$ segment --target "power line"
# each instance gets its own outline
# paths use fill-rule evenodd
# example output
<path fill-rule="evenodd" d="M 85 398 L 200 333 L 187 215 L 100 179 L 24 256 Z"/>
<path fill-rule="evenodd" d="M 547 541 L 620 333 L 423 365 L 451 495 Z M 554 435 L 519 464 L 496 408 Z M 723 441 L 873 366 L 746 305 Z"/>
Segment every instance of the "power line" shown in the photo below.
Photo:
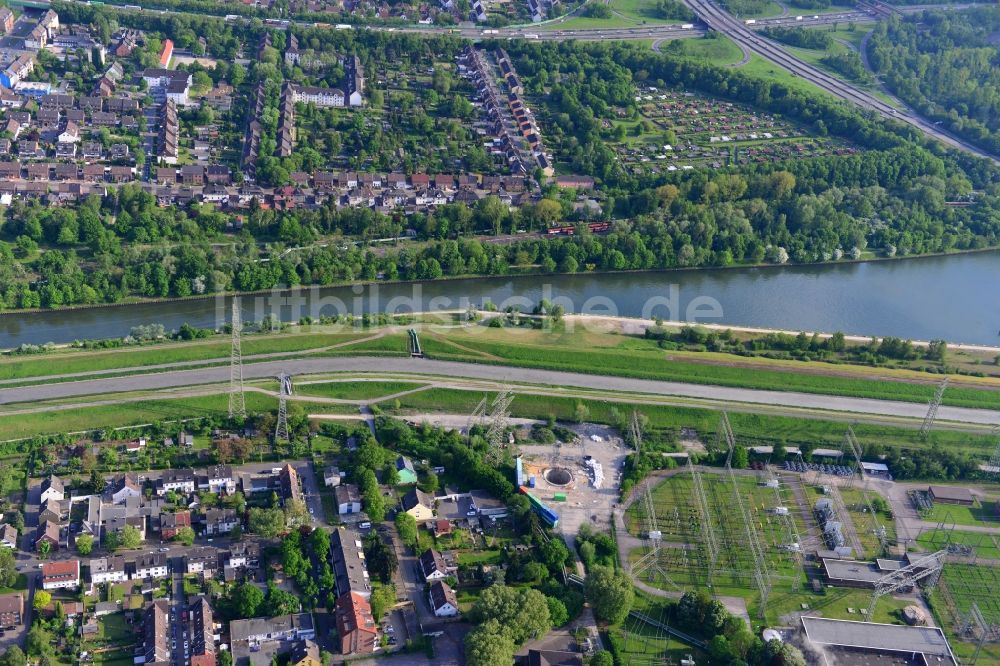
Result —
<path fill-rule="evenodd" d="M 856 466 L 856 473 L 862 480 L 862 496 L 865 506 L 871 518 L 873 532 L 879 540 L 883 553 L 887 553 L 889 548 L 887 532 L 885 527 L 881 523 L 871 501 L 869 491 L 869 476 L 865 474 L 862 462 L 862 450 L 851 425 L 849 425 L 844 441 L 854 458 Z M 852 486 L 854 477 L 852 475 Z"/>
<path fill-rule="evenodd" d="M 241 315 L 241 299 L 237 296 L 232 299 L 231 331 L 232 335 L 231 344 L 231 374 L 230 379 L 228 412 L 229 418 L 242 420 L 246 418 L 246 409 L 243 382 L 241 339 L 242 324 Z"/>
<path fill-rule="evenodd" d="M 731 462 L 736 443 L 727 413 L 723 412 L 721 417 L 719 430 L 728 448 L 725 468 L 733 488 L 735 501 L 743 523 L 754 566 L 753 577 L 761 597 L 760 610 L 761 618 L 765 616 L 767 602 L 771 587 L 771 582 L 764 551 L 743 500 L 739 483 L 732 467 Z"/>
<path fill-rule="evenodd" d="M 871 621 L 877 603 L 880 598 L 904 588 L 915 586 L 920 580 L 927 579 L 927 589 L 933 588 L 936 584 L 942 570 L 947 550 L 940 550 L 914 560 L 906 566 L 887 574 L 876 581 L 871 601 L 867 610 L 865 619 Z"/>
<path fill-rule="evenodd" d="M 278 413 L 274 438 L 276 442 L 283 440 L 288 442 L 290 439 L 287 418 L 287 405 L 286 398 L 292 394 L 292 387 L 291 376 L 285 373 L 281 373 L 278 378 L 279 380 L 279 400 Z"/>
<path fill-rule="evenodd" d="M 919 433 L 921 438 L 925 439 L 928 437 L 934 422 L 945 391 L 950 381 L 950 377 L 945 377 L 938 387 L 933 398 L 930 402 L 928 407 L 928 411 L 923 420 Z"/>
<path fill-rule="evenodd" d="M 505 448 L 507 444 L 507 433 L 510 405 L 513 399 L 513 395 L 509 387 L 504 386 L 491 403 L 490 416 L 490 423 L 486 437 L 488 445 L 486 456 L 486 462 L 492 466 L 497 467 L 503 462 Z"/>

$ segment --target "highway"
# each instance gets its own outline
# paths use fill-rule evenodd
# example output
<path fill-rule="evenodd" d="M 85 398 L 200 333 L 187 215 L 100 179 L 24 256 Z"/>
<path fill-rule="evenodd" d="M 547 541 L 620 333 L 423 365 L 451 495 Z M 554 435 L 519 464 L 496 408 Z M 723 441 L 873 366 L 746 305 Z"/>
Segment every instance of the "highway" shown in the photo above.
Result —
<path fill-rule="evenodd" d="M 776 43 L 756 34 L 743 23 L 709 0 L 684 0 L 705 25 L 728 37 L 740 46 L 784 68 L 793 74 L 840 98 L 877 113 L 887 119 L 907 123 L 927 135 L 949 146 L 963 150 L 1000 164 L 993 156 L 970 144 L 957 138 L 939 127 L 907 111 L 901 111 L 868 92 L 859 89 L 792 55 Z"/>
<path fill-rule="evenodd" d="M 340 372 L 363 373 L 400 373 L 417 375 L 414 379 L 453 381 L 460 378 L 536 385 L 534 393 L 545 393 L 545 387 L 572 387 L 600 391 L 642 393 L 748 405 L 757 405 L 834 413 L 883 416 L 920 421 L 928 410 L 925 404 L 766 390 L 749 389 L 514 367 L 422 359 L 383 357 L 315 357 L 307 359 L 276 360 L 244 365 L 243 373 L 246 380 L 272 378 L 283 372 L 296 376 Z M 161 389 L 191 387 L 229 382 L 229 366 L 212 367 L 28 386 L 0 390 L 0 404 L 19 403 Z M 1000 424 L 1000 412 L 947 406 L 940 406 L 937 420 L 983 426 Z"/>

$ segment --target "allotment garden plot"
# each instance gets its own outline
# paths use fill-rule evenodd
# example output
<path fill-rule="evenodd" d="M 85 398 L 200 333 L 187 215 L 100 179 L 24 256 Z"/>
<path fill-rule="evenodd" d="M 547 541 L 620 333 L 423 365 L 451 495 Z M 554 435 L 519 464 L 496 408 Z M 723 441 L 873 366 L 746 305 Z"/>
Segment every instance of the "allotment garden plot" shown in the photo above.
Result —
<path fill-rule="evenodd" d="M 807 157 L 853 154 L 857 150 L 842 140 L 811 135 L 807 130 L 772 114 L 757 111 L 746 105 L 713 99 L 696 93 L 674 91 L 647 87 L 637 92 L 638 120 L 619 120 L 620 129 L 610 120 L 605 121 L 605 129 L 615 128 L 617 142 L 613 144 L 623 165 L 633 173 L 659 173 L 703 167 L 720 168 L 733 165 Z"/>
<path fill-rule="evenodd" d="M 708 507 L 711 536 L 706 536 L 692 476 L 685 472 L 671 476 L 651 490 L 652 505 L 656 516 L 656 527 L 663 535 L 658 567 L 651 567 L 640 572 L 640 578 L 661 588 L 702 586 L 709 583 L 710 541 L 713 537 L 718 546 L 717 574 L 710 581 L 715 588 L 755 589 L 753 578 L 754 564 L 743 519 L 738 507 L 731 478 L 721 470 L 705 470 L 701 476 Z M 792 543 L 799 542 L 806 531 L 802 509 L 784 481 L 776 488 L 763 485 L 763 477 L 739 474 L 736 478 L 741 499 L 765 554 L 769 571 L 775 578 L 774 585 L 791 587 L 805 580 L 798 554 L 787 547 Z M 629 531 L 633 536 L 644 537 L 649 525 L 645 504 L 640 497 L 626 512 L 626 523 Z M 649 551 L 643 546 L 629 554 L 630 561 L 635 562 Z"/>

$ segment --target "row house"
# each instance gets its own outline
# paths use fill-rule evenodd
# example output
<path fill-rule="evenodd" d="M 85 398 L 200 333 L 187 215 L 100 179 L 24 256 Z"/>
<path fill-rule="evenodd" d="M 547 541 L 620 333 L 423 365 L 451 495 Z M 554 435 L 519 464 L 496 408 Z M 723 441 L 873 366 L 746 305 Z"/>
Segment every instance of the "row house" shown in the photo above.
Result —
<path fill-rule="evenodd" d="M 192 516 L 190 511 L 185 510 L 172 513 L 165 513 L 160 515 L 160 535 L 162 540 L 166 541 L 175 538 L 182 528 L 192 528 Z"/>
<path fill-rule="evenodd" d="M 34 66 L 34 57 L 29 54 L 23 54 L 18 56 L 15 60 L 0 73 L 0 82 L 5 88 L 12 89 L 19 83 L 23 81 L 33 72 Z"/>
<path fill-rule="evenodd" d="M 169 574 L 169 570 L 167 557 L 165 553 L 156 552 L 137 555 L 130 565 L 127 562 L 127 569 L 132 569 L 130 577 L 132 580 L 155 579 L 166 578 Z"/>
<path fill-rule="evenodd" d="M 73 559 L 49 562 L 41 564 L 42 589 L 49 591 L 59 589 L 77 589 L 80 585 L 80 561 Z"/>
<path fill-rule="evenodd" d="M 207 535 L 220 535 L 227 534 L 240 524 L 240 520 L 235 510 L 226 508 L 212 508 L 205 511 L 204 524 L 204 533 Z"/>
<path fill-rule="evenodd" d="M 115 583 L 124 582 L 129 579 L 126 570 L 126 561 L 124 556 L 120 555 L 91 559 L 89 563 L 90 577 L 91 584 Z"/>
<path fill-rule="evenodd" d="M 178 152 L 179 124 L 177 113 L 176 104 L 173 100 L 168 100 L 164 103 L 161 118 L 161 131 L 159 136 L 158 149 L 158 156 L 166 162 L 170 164 L 176 163 Z"/>

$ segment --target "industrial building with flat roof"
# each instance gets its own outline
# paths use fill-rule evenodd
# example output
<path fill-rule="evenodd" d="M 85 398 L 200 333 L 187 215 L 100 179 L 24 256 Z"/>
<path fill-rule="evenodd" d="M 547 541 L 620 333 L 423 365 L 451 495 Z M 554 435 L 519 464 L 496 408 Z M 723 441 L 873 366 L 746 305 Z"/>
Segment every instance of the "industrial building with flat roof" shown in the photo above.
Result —
<path fill-rule="evenodd" d="M 878 663 L 955 666 L 957 662 L 948 642 L 941 629 L 934 627 L 895 625 L 812 617 L 801 617 L 807 646 L 818 647 L 824 663 L 830 666 L 849 666 Z"/>

